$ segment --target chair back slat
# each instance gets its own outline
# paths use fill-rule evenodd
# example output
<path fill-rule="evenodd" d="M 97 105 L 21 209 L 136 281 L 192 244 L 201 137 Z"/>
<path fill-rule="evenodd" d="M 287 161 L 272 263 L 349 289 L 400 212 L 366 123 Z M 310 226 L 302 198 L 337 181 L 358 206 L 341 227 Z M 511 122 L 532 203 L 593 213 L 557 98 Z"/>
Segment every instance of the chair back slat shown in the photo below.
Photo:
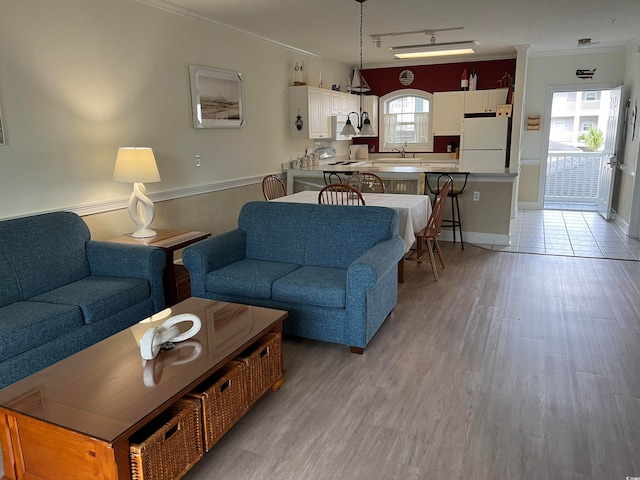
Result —
<path fill-rule="evenodd" d="M 424 172 L 424 193 L 426 194 L 430 193 L 436 195 L 439 193 L 442 182 L 446 181 L 446 179 L 452 179 L 452 184 L 449 193 L 450 196 L 461 194 L 464 190 L 467 184 L 468 178 L 470 174 L 469 172 L 445 172 L 447 173 L 432 171 Z"/>
<path fill-rule="evenodd" d="M 329 184 L 321 189 L 318 196 L 318 204 L 341 205 L 365 205 L 365 201 L 360 191 L 351 185 L 347 184 Z"/>
<path fill-rule="evenodd" d="M 382 179 L 376 174 L 368 172 L 358 172 L 350 177 L 347 183 L 356 187 L 362 192 L 371 193 L 385 193 L 385 188 Z"/>
<path fill-rule="evenodd" d="M 262 183 L 262 190 L 264 198 L 268 201 L 285 196 L 286 196 L 286 187 L 283 181 L 276 175 L 268 175 L 263 178 Z"/>
<path fill-rule="evenodd" d="M 447 195 L 449 194 L 453 180 L 449 178 L 444 181 L 441 187 L 438 194 L 435 199 L 432 208 L 432 212 L 424 231 L 425 236 L 436 238 L 441 232 L 442 219 L 446 202 Z"/>

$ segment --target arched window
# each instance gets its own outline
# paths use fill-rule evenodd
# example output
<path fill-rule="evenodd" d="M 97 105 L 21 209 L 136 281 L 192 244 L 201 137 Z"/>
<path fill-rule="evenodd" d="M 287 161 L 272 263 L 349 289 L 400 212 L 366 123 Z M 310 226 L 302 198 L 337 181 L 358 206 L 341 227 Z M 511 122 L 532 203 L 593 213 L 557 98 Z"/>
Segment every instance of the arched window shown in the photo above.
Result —
<path fill-rule="evenodd" d="M 380 151 L 387 152 L 403 147 L 408 151 L 417 151 L 428 152 L 433 151 L 433 139 L 431 123 L 433 95 L 427 92 L 413 89 L 404 89 L 392 92 L 380 98 L 380 111 L 382 112 L 380 124 Z"/>

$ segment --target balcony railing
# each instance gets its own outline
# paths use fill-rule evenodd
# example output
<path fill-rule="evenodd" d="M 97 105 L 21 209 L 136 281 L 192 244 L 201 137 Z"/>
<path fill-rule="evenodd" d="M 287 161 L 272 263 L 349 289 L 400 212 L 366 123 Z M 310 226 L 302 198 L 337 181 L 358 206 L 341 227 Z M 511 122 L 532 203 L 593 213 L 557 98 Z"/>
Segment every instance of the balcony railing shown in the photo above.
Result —
<path fill-rule="evenodd" d="M 595 202 L 598 197 L 598 190 L 602 152 L 578 152 L 574 153 L 550 152 L 547 161 L 547 167 L 545 189 L 545 202 L 579 202 L 586 203 Z"/>

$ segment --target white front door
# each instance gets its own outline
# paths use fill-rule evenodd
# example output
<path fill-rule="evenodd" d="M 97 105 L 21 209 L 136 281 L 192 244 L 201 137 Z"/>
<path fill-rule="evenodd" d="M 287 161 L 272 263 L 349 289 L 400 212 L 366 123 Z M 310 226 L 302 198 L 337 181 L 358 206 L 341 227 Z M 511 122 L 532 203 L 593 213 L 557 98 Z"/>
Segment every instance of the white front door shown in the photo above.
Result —
<path fill-rule="evenodd" d="M 615 170 L 617 166 L 617 133 L 618 129 L 621 94 L 622 87 L 621 86 L 611 90 L 611 99 L 606 133 L 605 138 L 603 156 L 600 168 L 600 174 L 598 192 L 597 208 L 600 214 L 608 221 L 611 217 L 613 192 L 613 188 L 615 180 Z"/>

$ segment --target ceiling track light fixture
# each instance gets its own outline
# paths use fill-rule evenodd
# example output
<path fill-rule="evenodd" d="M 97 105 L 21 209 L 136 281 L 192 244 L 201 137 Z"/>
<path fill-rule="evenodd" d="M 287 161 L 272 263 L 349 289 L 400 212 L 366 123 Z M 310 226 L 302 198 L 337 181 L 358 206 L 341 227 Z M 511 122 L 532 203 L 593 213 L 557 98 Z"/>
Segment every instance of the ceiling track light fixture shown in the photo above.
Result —
<path fill-rule="evenodd" d="M 391 47 L 390 50 L 396 59 L 411 59 L 442 56 L 463 55 L 476 53 L 477 45 L 475 41 L 468 41 L 441 43 L 435 43 L 433 36 L 431 44 L 417 45 L 409 45 L 405 46 Z"/>
<path fill-rule="evenodd" d="M 435 33 L 440 32 L 446 31 L 450 31 L 463 30 L 465 27 L 448 27 L 450 28 L 432 29 L 416 30 L 412 31 L 400 32 L 394 32 L 377 34 L 373 34 L 369 35 L 373 43 L 379 48 L 382 46 L 382 37 L 411 35 L 414 34 L 422 34 L 431 36 L 431 43 L 435 43 Z"/>

